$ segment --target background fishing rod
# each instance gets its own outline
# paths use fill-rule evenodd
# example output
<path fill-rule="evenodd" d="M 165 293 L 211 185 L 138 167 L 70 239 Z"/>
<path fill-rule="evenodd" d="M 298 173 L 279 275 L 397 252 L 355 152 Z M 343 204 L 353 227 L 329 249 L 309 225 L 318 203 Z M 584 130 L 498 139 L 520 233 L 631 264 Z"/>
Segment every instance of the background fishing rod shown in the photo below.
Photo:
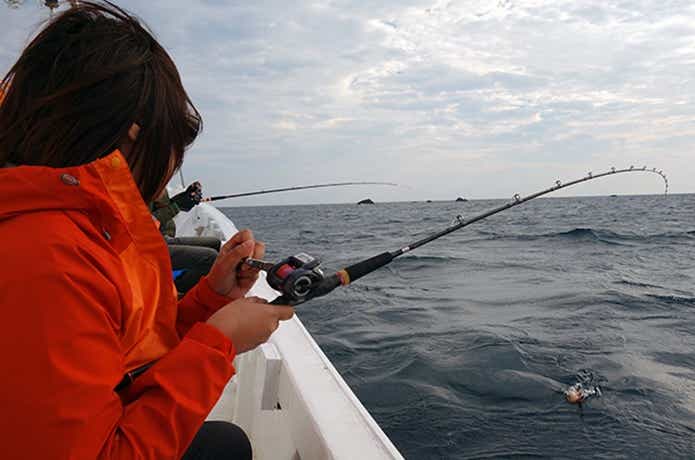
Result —
<path fill-rule="evenodd" d="M 226 199 L 273 193 L 309 189 L 358 185 L 375 185 L 398 186 L 396 183 L 384 182 L 369 182 L 359 181 L 357 182 L 345 182 L 335 183 L 319 184 L 300 186 L 272 189 L 250 192 L 241 193 L 208 197 L 201 200 L 204 202 L 216 201 Z"/>
<path fill-rule="evenodd" d="M 632 167 L 618 170 L 612 167 L 610 171 L 593 175 L 591 171 L 584 177 L 563 184 L 560 180 L 556 181 L 554 186 L 525 197 L 515 194 L 512 201 L 468 219 L 457 216 L 455 223 L 444 229 L 393 251 L 387 251 L 344 268 L 326 277 L 320 268 L 320 260 L 303 253 L 298 254 L 276 264 L 248 258 L 245 263 L 253 267 L 266 271 L 269 285 L 283 294 L 271 303 L 296 305 L 327 294 L 339 286 L 345 286 L 389 263 L 399 256 L 455 231 L 499 213 L 539 197 L 577 184 L 620 173 L 645 172 L 657 174 L 665 181 L 665 196 L 668 192 L 668 179 L 662 170 Z"/>

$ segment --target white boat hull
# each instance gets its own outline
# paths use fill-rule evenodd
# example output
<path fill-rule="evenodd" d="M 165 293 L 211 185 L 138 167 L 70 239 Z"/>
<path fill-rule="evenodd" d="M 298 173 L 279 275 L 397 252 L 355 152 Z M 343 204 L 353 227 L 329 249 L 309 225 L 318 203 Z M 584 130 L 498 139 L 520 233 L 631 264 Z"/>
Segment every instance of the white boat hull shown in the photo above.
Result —
<path fill-rule="evenodd" d="M 330 459 L 362 460 L 381 459 L 403 459 L 401 455 L 354 394 L 296 316 L 289 321 L 283 322 L 267 343 L 236 358 L 234 363 L 237 371 L 209 416 L 209 420 L 226 420 L 241 426 L 250 438 L 254 449 L 254 458 L 263 460 Z M 207 204 L 201 204 L 188 213 L 180 213 L 176 220 L 178 236 L 213 236 L 225 241 L 238 231 L 231 221 L 217 209 Z M 249 293 L 271 300 L 278 295 L 268 286 L 263 275 Z"/>

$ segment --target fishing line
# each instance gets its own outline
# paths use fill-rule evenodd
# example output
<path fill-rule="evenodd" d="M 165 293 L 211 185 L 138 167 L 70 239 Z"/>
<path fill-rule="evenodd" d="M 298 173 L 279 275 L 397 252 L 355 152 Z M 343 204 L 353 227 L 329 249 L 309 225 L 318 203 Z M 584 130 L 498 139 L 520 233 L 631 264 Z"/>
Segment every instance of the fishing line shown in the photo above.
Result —
<path fill-rule="evenodd" d="M 282 294 L 271 303 L 280 304 L 298 305 L 314 298 L 323 296 L 340 286 L 345 286 L 370 273 L 388 264 L 398 257 L 430 242 L 489 217 L 547 194 L 585 182 L 612 175 L 623 173 L 645 172 L 659 175 L 664 180 L 666 196 L 668 192 L 668 180 L 663 171 L 655 168 L 649 169 L 645 166 L 641 168 L 630 167 L 623 169 L 612 168 L 607 172 L 596 174 L 590 172 L 582 178 L 564 183 L 558 180 L 553 186 L 524 197 L 515 194 L 512 200 L 502 205 L 467 219 L 458 216 L 454 223 L 448 227 L 393 251 L 387 251 L 356 263 L 337 271 L 326 277 L 320 267 L 320 260 L 304 253 L 292 256 L 276 264 L 256 259 L 246 259 L 245 263 L 250 266 L 267 272 L 267 280 L 270 286 Z"/>

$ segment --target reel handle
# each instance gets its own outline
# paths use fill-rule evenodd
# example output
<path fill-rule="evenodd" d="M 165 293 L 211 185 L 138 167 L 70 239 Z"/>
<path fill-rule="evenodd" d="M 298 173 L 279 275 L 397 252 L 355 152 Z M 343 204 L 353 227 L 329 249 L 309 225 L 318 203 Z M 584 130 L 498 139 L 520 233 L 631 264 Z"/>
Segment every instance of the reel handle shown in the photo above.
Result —
<path fill-rule="evenodd" d="M 326 295 L 338 287 L 342 285 L 341 279 L 337 273 L 324 278 L 320 283 L 313 287 L 309 294 L 301 299 L 297 300 L 293 300 L 288 297 L 281 295 L 269 303 L 275 305 L 289 305 L 293 306 L 301 304 L 309 300 Z"/>

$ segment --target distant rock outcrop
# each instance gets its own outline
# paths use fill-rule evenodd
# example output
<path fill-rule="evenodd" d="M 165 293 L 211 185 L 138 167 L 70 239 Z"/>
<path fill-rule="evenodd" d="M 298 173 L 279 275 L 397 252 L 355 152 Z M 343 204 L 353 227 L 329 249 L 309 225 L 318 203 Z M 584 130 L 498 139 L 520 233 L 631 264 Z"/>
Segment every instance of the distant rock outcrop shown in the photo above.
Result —
<path fill-rule="evenodd" d="M 426 203 L 432 203 L 432 200 L 426 200 Z"/>
<path fill-rule="evenodd" d="M 374 201 L 368 198 L 362 200 L 357 203 L 358 205 L 367 204 L 375 204 Z"/>
<path fill-rule="evenodd" d="M 459 202 L 468 202 L 468 199 L 462 198 L 463 197 L 459 197 L 454 201 Z"/>

